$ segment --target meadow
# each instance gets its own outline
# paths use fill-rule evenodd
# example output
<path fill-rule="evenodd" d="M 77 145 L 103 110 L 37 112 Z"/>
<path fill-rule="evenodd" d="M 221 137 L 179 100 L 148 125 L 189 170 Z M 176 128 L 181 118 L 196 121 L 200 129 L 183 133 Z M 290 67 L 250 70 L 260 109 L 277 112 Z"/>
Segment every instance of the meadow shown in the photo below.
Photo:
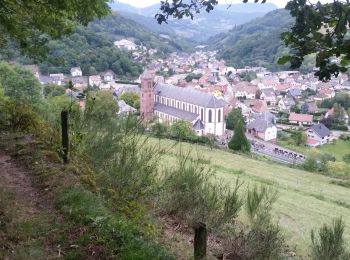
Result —
<path fill-rule="evenodd" d="M 332 143 L 317 147 L 297 146 L 293 144 L 292 143 L 290 139 L 288 140 L 278 140 L 278 144 L 280 144 L 280 145 L 288 148 L 302 153 L 306 155 L 321 154 L 329 154 L 333 155 L 336 159 L 338 161 L 342 161 L 345 154 L 350 154 L 350 142 L 348 141 L 341 140 L 339 139 Z"/>
<path fill-rule="evenodd" d="M 213 149 L 208 147 L 184 143 L 179 143 L 175 145 L 173 141 L 151 139 L 150 142 L 154 143 L 159 142 L 160 146 L 168 148 L 168 152 L 164 155 L 162 163 L 167 165 L 176 163 L 176 158 L 179 151 L 189 151 L 202 157 L 204 162 L 215 170 L 215 175 L 216 179 L 220 179 L 228 185 L 235 186 L 237 178 L 244 182 L 241 192 L 245 195 L 244 191 L 249 185 L 253 185 L 254 183 L 263 184 L 275 187 L 278 191 L 278 199 L 273 208 L 274 218 L 279 223 L 283 230 L 287 241 L 291 246 L 295 246 L 298 253 L 306 257 L 310 242 L 310 235 L 311 229 L 320 227 L 323 223 L 330 223 L 332 219 L 337 217 L 342 216 L 347 225 L 345 233 L 348 242 L 350 238 L 350 189 L 330 183 L 336 179 L 330 177 L 312 173 L 278 164 L 264 159 L 255 159 L 245 156 L 234 154 L 228 151 Z M 244 222 L 245 217 L 242 213 L 239 218 Z"/>

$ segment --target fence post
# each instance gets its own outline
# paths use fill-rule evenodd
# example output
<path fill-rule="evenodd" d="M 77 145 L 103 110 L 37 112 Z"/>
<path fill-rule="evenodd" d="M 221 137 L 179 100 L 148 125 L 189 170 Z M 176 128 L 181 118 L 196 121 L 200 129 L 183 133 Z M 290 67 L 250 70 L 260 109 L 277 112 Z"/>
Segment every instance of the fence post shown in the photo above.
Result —
<path fill-rule="evenodd" d="M 61 123 L 62 137 L 62 141 L 63 157 L 64 163 L 68 163 L 69 161 L 69 155 L 68 157 L 69 149 L 69 141 L 68 116 L 68 111 L 66 110 L 62 110 L 61 115 Z"/>
<path fill-rule="evenodd" d="M 194 260 L 202 260 L 206 259 L 207 243 L 207 233 L 206 224 L 201 222 L 199 222 L 194 225 L 195 236 L 194 237 Z"/>

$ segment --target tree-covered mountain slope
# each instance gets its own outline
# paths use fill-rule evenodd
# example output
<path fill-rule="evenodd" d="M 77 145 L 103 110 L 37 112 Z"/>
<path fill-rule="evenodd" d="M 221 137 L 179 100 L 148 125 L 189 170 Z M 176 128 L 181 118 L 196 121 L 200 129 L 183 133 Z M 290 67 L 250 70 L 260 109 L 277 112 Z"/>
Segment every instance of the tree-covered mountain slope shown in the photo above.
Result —
<path fill-rule="evenodd" d="M 279 9 L 271 12 L 260 18 L 258 18 L 243 25 L 237 26 L 228 32 L 210 38 L 208 41 L 210 48 L 219 50 L 219 56 L 227 61 L 229 65 L 238 67 L 249 66 L 263 66 L 272 69 L 277 69 L 280 67 L 277 63 L 278 58 L 284 55 L 288 50 L 284 45 L 280 38 L 281 33 L 290 29 L 293 24 L 293 19 L 287 11 L 283 9 Z"/>

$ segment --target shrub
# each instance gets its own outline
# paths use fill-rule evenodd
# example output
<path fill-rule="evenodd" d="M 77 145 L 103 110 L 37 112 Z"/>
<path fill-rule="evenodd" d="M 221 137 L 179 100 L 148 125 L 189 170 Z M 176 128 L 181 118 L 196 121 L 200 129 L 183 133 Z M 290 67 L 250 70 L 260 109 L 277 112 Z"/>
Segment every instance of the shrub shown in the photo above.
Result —
<path fill-rule="evenodd" d="M 167 135 L 168 130 L 167 125 L 164 124 L 159 122 L 157 122 L 151 126 L 151 134 L 156 137 L 159 138 L 165 137 L 166 133 Z"/>
<path fill-rule="evenodd" d="M 345 225 L 342 219 L 340 218 L 334 220 L 331 226 L 324 224 L 319 230 L 317 235 L 313 229 L 311 232 L 311 236 L 312 246 L 311 244 L 312 256 L 313 258 L 318 260 L 341 259 L 348 259 L 344 257 L 349 256 L 349 255 L 346 251 L 345 246 L 343 234 L 344 234 Z"/>
<path fill-rule="evenodd" d="M 229 224 L 233 224 L 239 210 L 240 210 L 242 203 L 239 197 L 238 192 L 240 185 L 237 181 L 235 188 L 231 189 L 221 183 L 211 181 L 213 171 L 204 166 L 201 160 L 197 158 L 192 158 L 188 155 L 179 154 L 176 166 L 165 170 L 165 174 L 161 183 L 160 204 L 160 208 L 170 215 L 178 217 L 190 225 L 196 222 L 202 222 L 207 223 L 210 228 L 219 228 Z"/>
<path fill-rule="evenodd" d="M 350 154 L 345 154 L 343 157 L 343 161 L 349 164 L 350 164 Z"/>
<path fill-rule="evenodd" d="M 276 191 L 271 189 L 266 186 L 255 186 L 248 190 L 245 208 L 247 214 L 250 222 L 250 229 L 247 231 L 242 231 L 231 239 L 226 247 L 226 259 L 278 259 L 282 258 L 283 253 L 285 246 L 284 238 L 278 225 L 272 223 L 271 214 L 271 208 L 277 197 Z"/>

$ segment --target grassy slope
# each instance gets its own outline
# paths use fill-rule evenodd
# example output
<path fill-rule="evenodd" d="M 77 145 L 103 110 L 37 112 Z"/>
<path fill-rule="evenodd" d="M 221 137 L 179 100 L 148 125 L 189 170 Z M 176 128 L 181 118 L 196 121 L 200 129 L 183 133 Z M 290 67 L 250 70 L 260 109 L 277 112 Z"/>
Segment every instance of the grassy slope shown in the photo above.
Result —
<path fill-rule="evenodd" d="M 194 152 L 199 152 L 204 158 L 210 158 L 212 167 L 216 168 L 216 177 L 223 179 L 228 185 L 235 185 L 236 179 L 239 178 L 245 183 L 244 188 L 253 183 L 260 183 L 270 185 L 274 185 L 279 190 L 279 197 L 274 207 L 275 216 L 286 233 L 287 241 L 291 244 L 297 246 L 297 251 L 305 256 L 310 240 L 310 230 L 320 226 L 326 222 L 330 222 L 332 218 L 342 216 L 347 224 L 350 225 L 350 189 L 331 184 L 332 178 L 307 172 L 300 170 L 291 168 L 265 161 L 260 161 L 223 151 L 195 145 L 185 144 L 181 144 L 171 149 L 165 157 L 165 163 L 174 163 L 176 154 L 179 149 L 190 149 Z M 174 142 L 166 140 L 161 140 L 160 144 L 169 147 Z M 346 238 L 350 240 L 350 228 L 346 228 Z M 240 216 L 243 220 L 245 216 Z"/>
<path fill-rule="evenodd" d="M 346 154 L 350 153 L 350 142 L 345 141 L 341 140 L 337 140 L 335 144 L 330 144 L 315 148 L 312 148 L 304 146 L 297 146 L 288 144 L 288 142 L 280 142 L 281 145 L 288 147 L 292 149 L 306 154 L 325 153 L 331 154 L 331 155 L 335 156 L 337 161 L 342 161 L 343 156 Z"/>

